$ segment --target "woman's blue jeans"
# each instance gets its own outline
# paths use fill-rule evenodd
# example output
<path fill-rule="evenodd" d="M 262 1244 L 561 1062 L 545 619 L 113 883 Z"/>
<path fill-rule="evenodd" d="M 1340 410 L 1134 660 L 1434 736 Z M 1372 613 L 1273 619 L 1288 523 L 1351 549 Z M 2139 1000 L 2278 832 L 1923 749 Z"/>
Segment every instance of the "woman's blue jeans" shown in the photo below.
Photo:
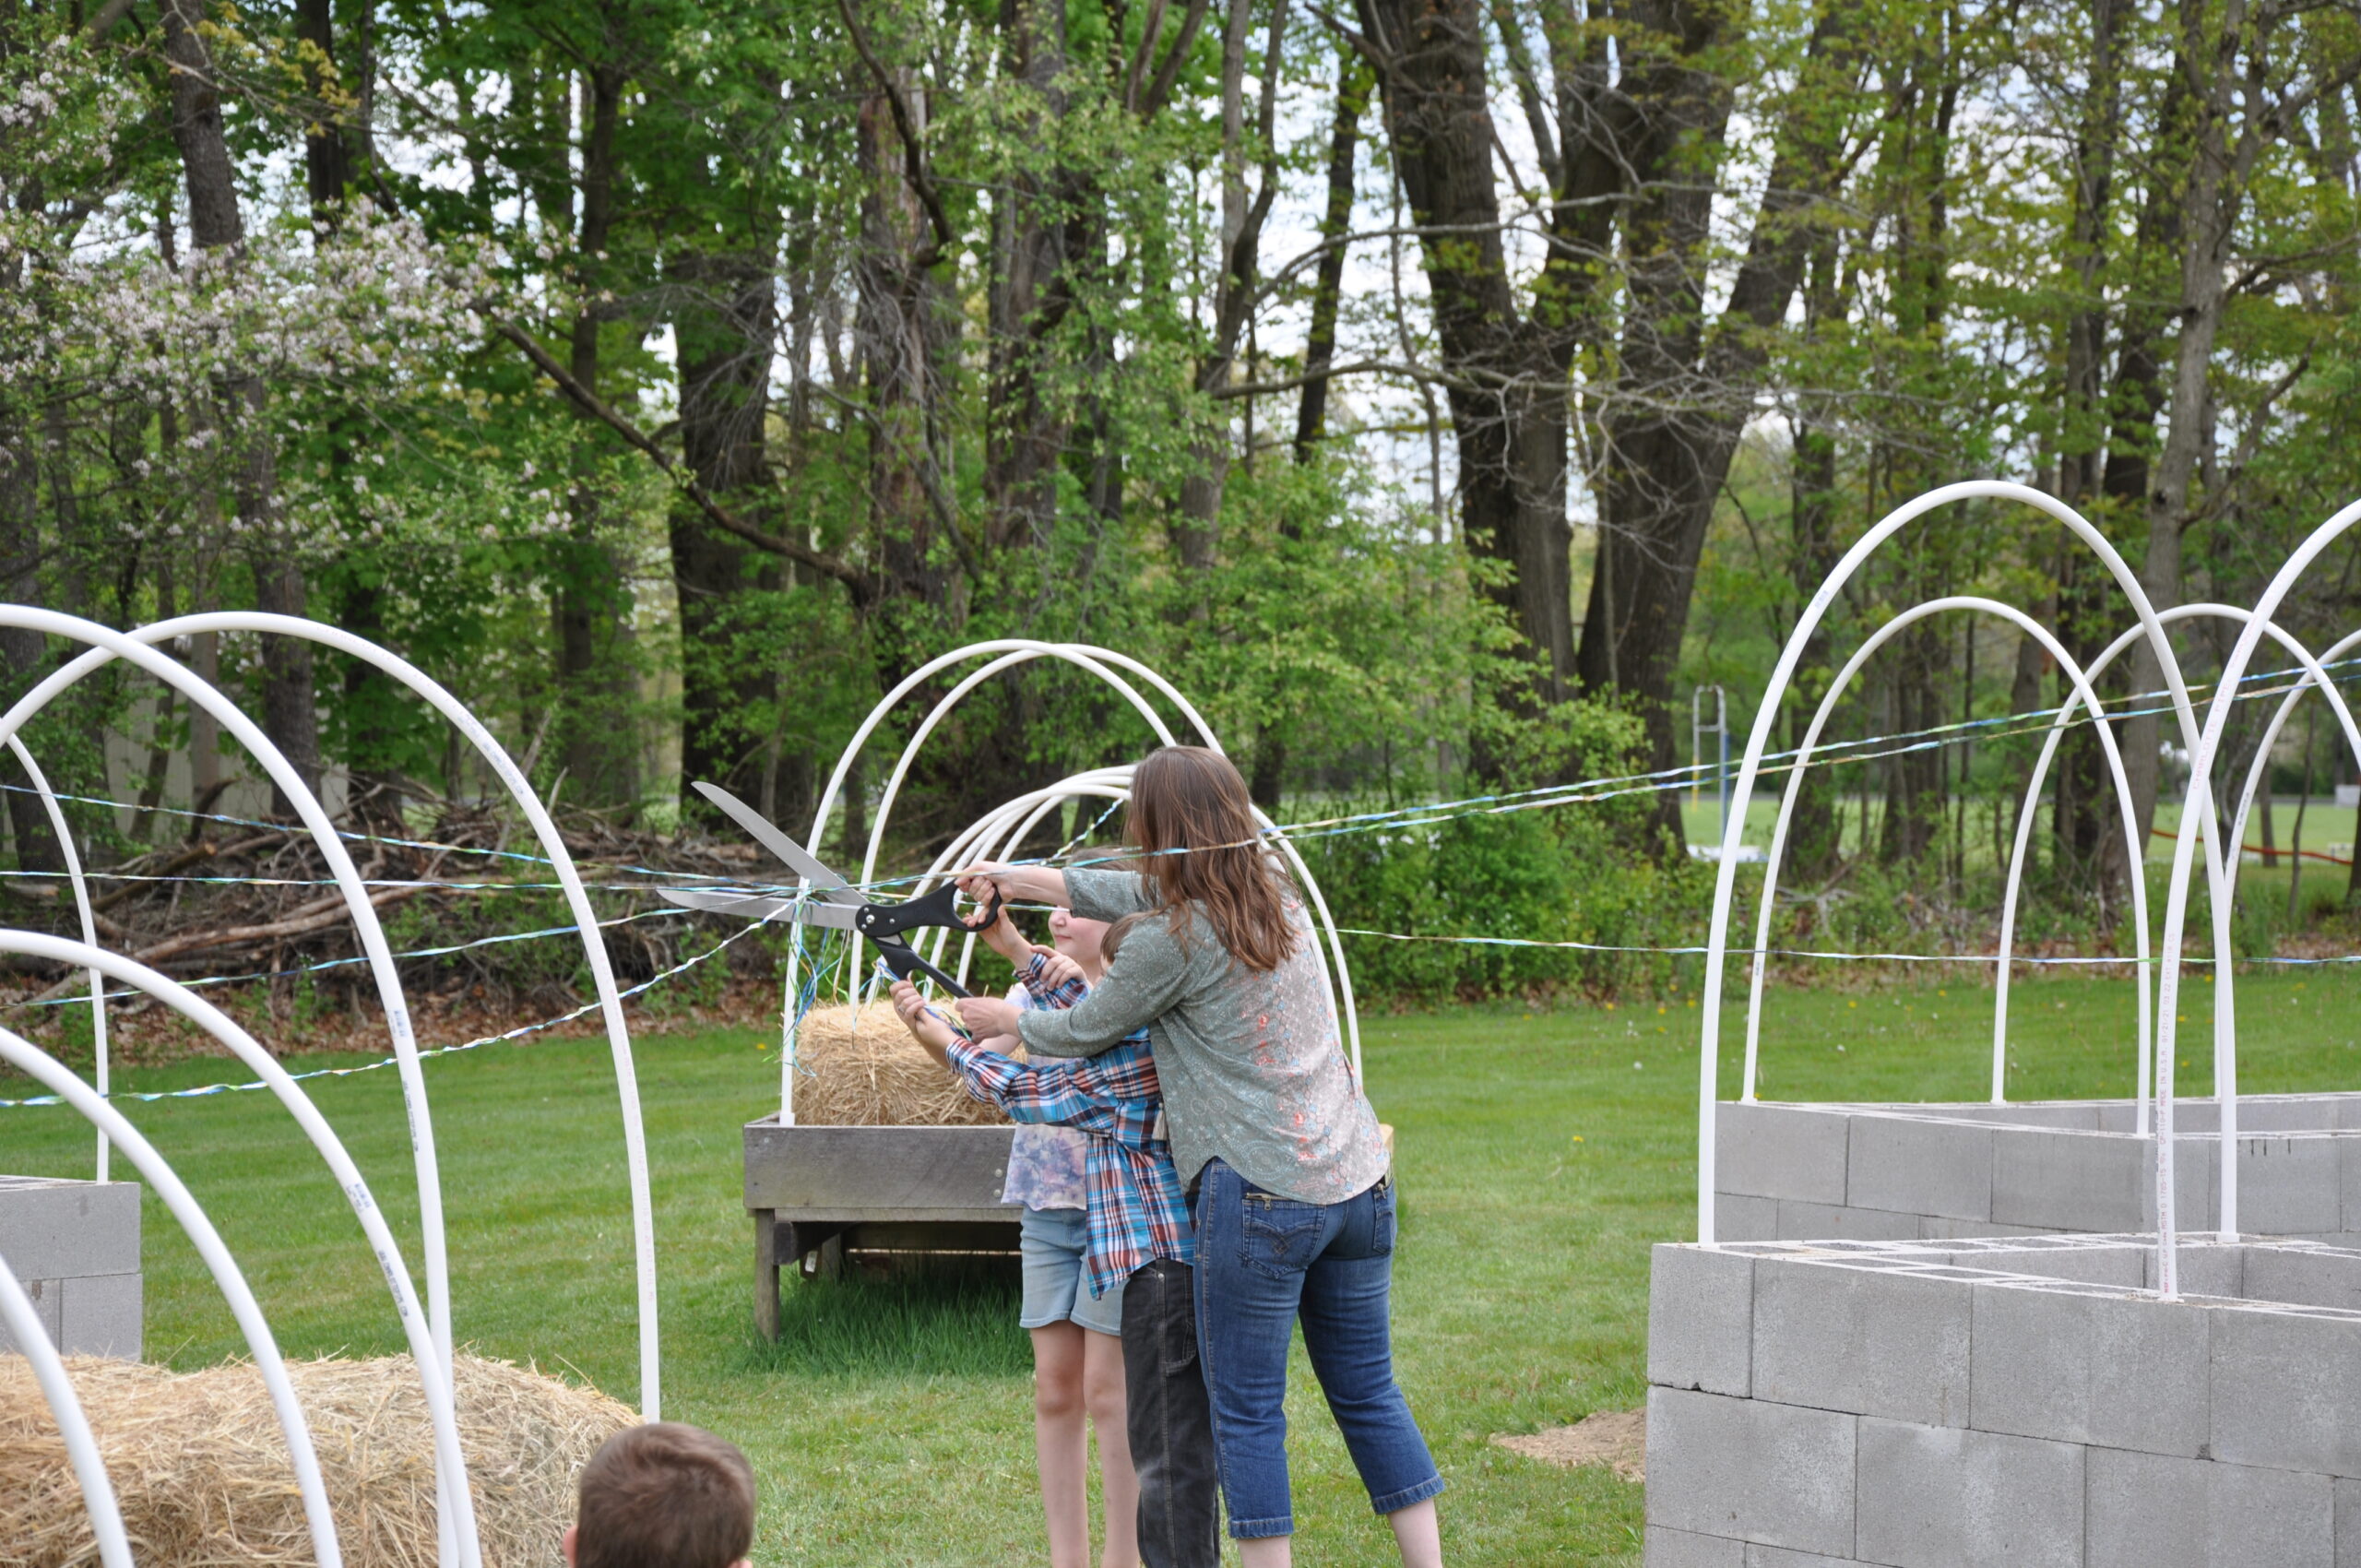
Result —
<path fill-rule="evenodd" d="M 1444 1486 L 1393 1373 L 1388 1321 L 1391 1264 L 1395 1234 L 1394 1196 L 1390 1177 L 1352 1198 L 1330 1206 L 1286 1199 L 1260 1189 L 1216 1158 L 1204 1167 L 1193 1205 L 1200 1357 L 1209 1391 L 1219 1474 L 1232 1537 L 1249 1538 L 1293 1534 L 1283 1405 L 1292 1331 L 1299 1318 L 1311 1365 L 1378 1515 L 1393 1513 L 1442 1492 Z"/>

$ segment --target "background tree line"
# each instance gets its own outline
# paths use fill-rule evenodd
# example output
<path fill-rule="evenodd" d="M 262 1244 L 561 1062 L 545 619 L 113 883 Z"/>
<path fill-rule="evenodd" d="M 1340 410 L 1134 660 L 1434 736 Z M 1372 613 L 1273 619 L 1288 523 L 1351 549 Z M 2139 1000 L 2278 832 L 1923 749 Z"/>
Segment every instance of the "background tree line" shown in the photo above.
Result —
<path fill-rule="evenodd" d="M 196 608 L 247 606 L 318 615 L 392 644 L 475 703 L 566 803 L 619 826 L 670 824 L 683 778 L 720 778 L 788 822 L 805 814 L 850 724 L 885 685 L 936 650 L 1001 634 L 1097 640 L 1149 659 L 1206 707 L 1265 802 L 1524 784 L 1683 760 L 1687 685 L 1759 678 L 1798 606 L 1850 540 L 1892 503 L 1960 476 L 2023 478 L 2097 517 L 2162 601 L 2247 599 L 2298 531 L 2359 491 L 2355 0 L 537 0 L 468 8 L 443 0 L 0 2 L 0 557 L 11 598 L 127 624 Z M 289 644 L 231 638 L 182 650 L 201 670 L 243 683 L 281 748 L 385 819 L 481 790 L 454 739 L 365 671 Z M 2043 605 L 2080 658 L 2126 624 L 2109 583 L 2055 530 L 1990 508 L 1926 529 L 1857 586 L 1809 662 L 1823 681 L 1855 627 L 1934 591 L 1987 588 Z M 906 826 L 918 837 L 1145 733 L 1101 692 L 1035 666 L 958 714 L 931 753 Z M 143 806 L 208 806 L 228 777 L 210 727 L 126 680 L 93 687 L 41 738 L 53 778 Z M 1809 796 L 1799 850 L 1809 874 L 1968 857 L 1963 785 L 2019 776 L 2018 751 L 1905 753 L 1869 770 L 1881 810 L 1847 842 L 1833 779 Z M 2033 645 L 1932 622 L 1883 661 L 1851 721 L 1865 733 L 2035 708 L 2058 692 Z M 2083 736 L 2059 773 L 2050 856 L 2061 873 L 2124 879 L 2094 742 Z M 2337 636 L 2355 620 L 2349 570 L 2294 610 L 2299 634 Z M 0 631 L 0 659 L 19 689 L 65 656 L 38 635 Z M 2146 815 L 2163 786 L 2151 716 L 2123 724 Z M 53 862 L 38 804 L 10 794 L 19 864 Z M 1668 796 L 1613 826 L 1632 853 L 1675 825 Z M 156 821 L 90 818 L 94 834 L 155 837 Z M 186 750 L 189 798 L 167 797 L 165 757 Z M 2111 677 L 2117 694 L 2157 683 L 2138 657 Z"/>

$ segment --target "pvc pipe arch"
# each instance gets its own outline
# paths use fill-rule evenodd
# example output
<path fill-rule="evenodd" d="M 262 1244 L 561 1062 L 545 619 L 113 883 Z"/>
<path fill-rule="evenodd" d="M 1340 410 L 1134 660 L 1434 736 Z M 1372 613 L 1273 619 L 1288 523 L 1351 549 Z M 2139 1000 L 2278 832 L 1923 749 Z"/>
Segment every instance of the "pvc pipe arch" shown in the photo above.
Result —
<path fill-rule="evenodd" d="M 2006 882 L 1999 940 L 1996 986 L 1993 1103 L 2003 1103 L 2006 1028 L 2011 985 L 2011 964 L 2015 920 L 2035 814 L 2047 772 L 2082 696 L 2074 692 L 2062 701 L 2030 774 Z M 2228 891 L 2214 901 L 2216 1089 L 2232 1138 L 2236 1129 L 2235 968 L 2228 928 L 2240 857 L 2216 841 L 2218 824 L 2209 811 L 2192 830 L 2204 837 L 2210 884 Z M 2361 755 L 2361 732 L 2341 692 L 2328 679 L 2323 663 L 2282 628 L 2268 624 L 2263 628 L 2306 668 L 2305 678 L 2282 704 L 2257 754 L 2261 766 L 2281 724 L 2308 684 L 2316 681 L 2325 686 L 2357 757 Z M 2208 618 L 2249 624 L 2253 612 L 2232 605 L 2201 602 L 2173 607 L 2157 612 L 2161 624 Z M 2119 635 L 2094 659 L 2086 672 L 2093 682 L 2144 633 L 2137 625 Z M 2218 1221 L 2225 1236 L 2236 1232 L 2237 1182 L 2234 1170 L 2221 1186 Z M 2149 1133 L 2150 1051 L 2142 1051 L 2135 1133 Z M 2226 843 L 2241 846 L 2247 809 L 2257 779 L 2251 776 Z M 2132 857 L 2135 893 L 2144 892 L 2145 845 Z M 2142 978 L 2142 1039 L 2153 1039 L 2147 1016 L 2148 980 Z M 2220 685 L 2209 704 L 2229 697 L 2233 688 Z M 2361 638 L 2359 633 L 2337 649 Z"/>
<path fill-rule="evenodd" d="M 448 1286 L 439 1179 L 431 1121 L 412 1028 L 397 970 L 373 904 L 344 844 L 320 802 L 275 745 L 233 702 L 193 671 L 133 636 L 87 620 L 30 606 L 0 605 L 0 624 L 83 642 L 92 649 L 52 673 L 0 717 L 0 740 L 12 737 L 52 699 L 103 663 L 97 651 L 123 659 L 169 684 L 207 711 L 259 762 L 309 830 L 351 913 L 385 1011 L 404 1092 L 419 1190 L 428 1318 L 440 1366 L 451 1364 Z"/>
<path fill-rule="evenodd" d="M 70 825 L 42 771 L 18 735 L 10 733 L 6 742 L 26 773 L 32 787 L 39 795 L 59 845 L 76 904 L 84 944 L 98 946 L 94 909 Z M 95 969 L 89 971 L 94 1049 L 94 1086 L 102 1098 L 108 1092 L 110 1069 L 105 990 L 102 976 Z M 95 1182 L 108 1181 L 109 1143 L 103 1129 L 96 1132 Z"/>
<path fill-rule="evenodd" d="M 652 1198 L 642 1111 L 634 1056 L 620 992 L 599 924 L 575 865 L 552 816 L 504 747 L 449 690 L 390 649 L 335 626 L 309 619 L 257 612 L 219 612 L 188 615 L 144 625 L 127 636 L 147 645 L 210 632 L 250 631 L 299 638 L 363 661 L 402 683 L 461 732 L 520 807 L 554 871 L 584 947 L 610 1044 L 622 1112 L 633 1224 L 643 1420 L 660 1420 L 660 1354 Z M 58 671 L 60 688 L 89 674 L 113 656 L 101 647 L 85 654 Z M 437 1342 L 449 1354 L 448 1320 Z"/>
<path fill-rule="evenodd" d="M 2186 829 L 2188 807 L 2184 806 L 2184 830 L 2176 839 L 2162 943 L 2157 1019 L 2158 1098 L 2160 1113 L 2169 1114 L 2180 951 L 2185 938 L 2194 838 Z M 2221 692 L 2235 692 L 2284 599 L 2326 548 L 2361 518 L 2361 502 L 2341 509 L 2307 538 L 2272 577 L 2242 629 L 2219 678 Z M 2192 747 L 2187 801 L 2210 806 L 2212 773 L 2233 704 L 2218 700 L 2209 706 L 2198 744 Z M 2160 1210 L 2159 1249 L 2163 1294 L 2175 1294 L 2176 1240 L 2169 1227 L 2169 1210 Z M 2169 1197 L 2172 1162 L 2168 1123 L 2159 1121 L 2159 1202 Z M 2236 1157 L 2234 1127 L 2225 1117 L 2220 1139 L 2221 1166 L 2225 1188 L 2234 1185 Z M 2225 896 L 2218 887 L 2213 896 L 2218 906 Z M 2226 1111 L 2233 1102 L 2225 1093 L 2221 1099 Z"/>
<path fill-rule="evenodd" d="M 1869 557 L 1904 528 L 1926 514 L 1953 502 L 1981 498 L 2017 501 L 2045 512 L 2065 526 L 2094 553 L 2130 600 L 2156 650 L 2185 736 L 2198 736 L 2201 731 L 2168 638 L 2138 577 L 2106 537 L 2071 507 L 2035 489 L 2011 481 L 1986 480 L 1944 486 L 1892 510 L 1845 552 L 1800 613 L 1766 686 L 1733 790 L 1733 800 L 1742 802 L 1750 796 L 1785 697 L 1808 643 L 1837 596 Z M 1741 809 L 1726 825 L 1708 938 L 1702 1015 L 1700 1063 L 1699 1241 L 1713 1243 L 1717 1074 L 1721 997 L 1728 954 L 1728 928 L 1745 815 Z M 2170 1173 L 2171 1106 L 2167 1094 L 2159 1088 L 2158 1174 L 2160 1285 L 2167 1298 L 2177 1293 L 2170 1237 L 2173 1220 Z M 2167 965 L 2178 956 L 2178 928 L 2168 915 Z M 2211 795 L 2200 790 L 2193 802 L 2201 811 L 2210 809 Z M 2168 1021 L 2171 1010 L 2160 996 L 2160 1015 Z M 2183 835 L 2184 850 L 2194 840 Z"/>
<path fill-rule="evenodd" d="M 458 1568 L 481 1568 L 475 1517 L 456 1419 L 450 1364 L 441 1359 L 394 1237 L 364 1178 L 332 1128 L 296 1080 L 237 1023 L 191 989 L 129 957 L 44 933 L 0 929 L 0 953 L 21 953 L 68 966 L 93 968 L 151 997 L 201 1027 L 263 1080 L 320 1156 L 358 1219 L 389 1289 L 420 1378 L 430 1418 L 438 1488 L 438 1532 L 447 1526 Z M 171 1170 L 121 1113 L 42 1051 L 0 1029 L 0 1052 L 110 1133 L 113 1141 L 171 1204 L 174 1189 L 186 1195 Z M 240 1318 L 267 1383 L 275 1373 L 254 1336 L 269 1334 L 257 1307 L 250 1313 L 236 1305 L 243 1277 L 229 1264 L 235 1288 L 217 1265 L 215 1271 Z M 201 1208 L 191 1198 L 172 1210 L 188 1229 L 191 1216 L 212 1236 Z M 207 1244 L 192 1228 L 191 1237 L 205 1253 Z M 212 1237 L 221 1263 L 230 1258 Z M 324 1556 L 321 1568 L 335 1568 Z"/>
<path fill-rule="evenodd" d="M 102 1568 L 132 1568 L 132 1560 L 117 1499 L 84 1410 L 56 1348 L 52 1345 L 36 1309 L 5 1257 L 0 1257 L 0 1324 L 28 1362 L 59 1431 L 82 1497 Z"/>
<path fill-rule="evenodd" d="M 1825 692 L 1795 754 L 1766 853 L 1747 1014 L 1741 1101 L 1754 1102 L 1762 1016 L 1776 888 L 1787 833 L 1808 766 L 1824 726 L 1860 670 L 1885 643 L 1916 622 L 1941 612 L 1964 610 L 1998 617 L 2016 625 L 2055 659 L 2079 698 L 2087 701 L 2094 717 L 2105 718 L 2090 675 L 2081 669 L 2053 634 L 2020 609 L 1975 596 L 1950 596 L 1922 602 L 1892 617 L 1873 631 L 1841 669 Z M 2145 977 L 2149 939 L 2144 881 L 2135 874 L 2132 884 L 2137 956 L 2142 968 L 2134 1057 L 2142 1097 L 2146 1091 L 2146 1053 L 2151 1032 Z M 2136 867 L 2142 848 L 2130 784 L 2112 731 L 2103 720 L 2095 726 L 2115 786 L 2124 833 Z M 1996 1059 L 1996 1100 L 1998 1097 L 1999 1065 Z"/>

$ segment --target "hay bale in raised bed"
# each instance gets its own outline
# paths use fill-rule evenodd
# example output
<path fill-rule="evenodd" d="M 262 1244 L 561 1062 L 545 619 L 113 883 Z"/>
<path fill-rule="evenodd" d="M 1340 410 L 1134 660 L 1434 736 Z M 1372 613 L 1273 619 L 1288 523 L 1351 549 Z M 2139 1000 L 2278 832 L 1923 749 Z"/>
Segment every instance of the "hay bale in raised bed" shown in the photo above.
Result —
<path fill-rule="evenodd" d="M 970 1098 L 955 1078 L 912 1039 L 888 1002 L 882 998 L 860 1008 L 857 1029 L 851 1006 L 816 1007 L 802 1019 L 798 1037 L 794 1107 L 799 1125 L 970 1125 L 1004 1123 L 1006 1119 L 997 1109 Z"/>
<path fill-rule="evenodd" d="M 187 1374 L 115 1359 L 73 1358 L 66 1364 L 118 1497 L 134 1558 L 144 1568 L 276 1568 L 314 1562 L 313 1548 L 285 1443 L 265 1385 L 251 1363 L 237 1362 Z M 507 1363 L 461 1355 L 456 1363 L 457 1411 L 486 1568 L 562 1568 L 561 1536 L 575 1514 L 575 1474 L 603 1441 L 638 1418 L 618 1401 Z M 424 1398 L 410 1360 L 291 1361 L 290 1377 L 312 1433 L 348 1568 L 436 1568 L 433 1452 Z M 0 1563 L 8 1568 L 89 1568 L 98 1560 L 82 1500 L 54 1422 L 24 1359 L 0 1357 Z"/>

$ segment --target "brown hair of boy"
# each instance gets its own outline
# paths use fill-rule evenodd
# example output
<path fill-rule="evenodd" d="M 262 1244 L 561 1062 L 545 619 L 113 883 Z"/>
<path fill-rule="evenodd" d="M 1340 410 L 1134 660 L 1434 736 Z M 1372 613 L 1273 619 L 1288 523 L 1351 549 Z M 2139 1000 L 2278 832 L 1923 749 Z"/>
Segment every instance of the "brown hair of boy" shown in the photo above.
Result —
<path fill-rule="evenodd" d="M 729 1568 L 748 1559 L 753 1538 L 756 1492 L 753 1468 L 739 1447 L 700 1428 L 678 1422 L 651 1422 L 630 1427 L 607 1441 L 585 1466 L 579 1477 L 577 1525 L 565 1536 L 565 1550 L 573 1568 Z"/>

